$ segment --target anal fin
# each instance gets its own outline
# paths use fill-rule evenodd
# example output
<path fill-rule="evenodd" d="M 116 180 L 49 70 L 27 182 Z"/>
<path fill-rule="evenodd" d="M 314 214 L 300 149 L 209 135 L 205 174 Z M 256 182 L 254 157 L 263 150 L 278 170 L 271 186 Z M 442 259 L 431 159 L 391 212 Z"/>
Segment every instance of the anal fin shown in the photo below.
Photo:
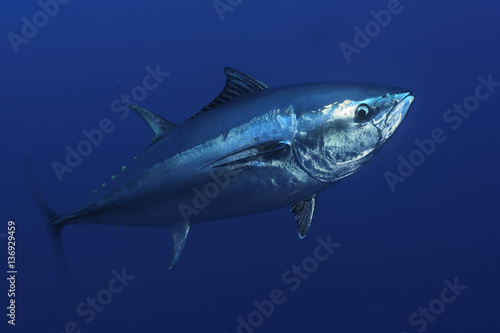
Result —
<path fill-rule="evenodd" d="M 171 233 L 173 242 L 171 262 L 170 262 L 169 270 L 174 266 L 180 256 L 185 244 L 189 232 L 190 226 L 179 226 L 177 227 L 173 227 L 169 229 Z"/>
<path fill-rule="evenodd" d="M 291 212 L 294 213 L 297 225 L 298 232 L 301 239 L 306 236 L 310 228 L 315 208 L 317 203 L 318 195 L 316 194 L 311 197 L 307 199 L 294 203 L 291 207 Z"/>

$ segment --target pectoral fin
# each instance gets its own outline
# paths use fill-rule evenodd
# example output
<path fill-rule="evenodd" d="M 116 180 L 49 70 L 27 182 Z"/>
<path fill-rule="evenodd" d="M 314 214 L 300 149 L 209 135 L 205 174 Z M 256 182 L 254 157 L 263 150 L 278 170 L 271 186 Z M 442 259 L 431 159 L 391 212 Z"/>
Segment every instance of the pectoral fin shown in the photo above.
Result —
<path fill-rule="evenodd" d="M 178 227 L 173 227 L 169 229 L 171 233 L 173 242 L 171 262 L 170 262 L 169 270 L 174 266 L 180 256 L 186 241 L 190 227 L 188 226 L 180 226 Z"/>
<path fill-rule="evenodd" d="M 308 232 L 309 231 L 313 216 L 318 197 L 317 194 L 309 198 L 293 204 L 290 211 L 294 213 L 297 225 L 298 232 L 301 239 L 305 237 Z"/>
<path fill-rule="evenodd" d="M 277 160 L 283 160 L 284 155 L 289 151 L 290 143 L 283 141 L 273 141 L 257 145 L 229 155 L 219 159 L 209 165 L 211 168 L 230 166 L 236 166 L 247 165 L 252 162 L 261 163 L 270 163 Z"/>

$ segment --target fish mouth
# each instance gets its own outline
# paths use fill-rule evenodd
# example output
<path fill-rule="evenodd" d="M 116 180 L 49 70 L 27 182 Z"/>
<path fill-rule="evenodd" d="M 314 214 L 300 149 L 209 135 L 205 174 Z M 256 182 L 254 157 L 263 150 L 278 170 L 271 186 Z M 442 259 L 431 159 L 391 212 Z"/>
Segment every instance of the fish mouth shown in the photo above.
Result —
<path fill-rule="evenodd" d="M 407 91 L 402 93 L 396 94 L 395 99 L 397 103 L 390 111 L 385 118 L 384 127 L 382 131 L 382 135 L 384 139 L 388 139 L 394 133 L 401 123 L 405 117 L 414 99 L 412 91 Z"/>

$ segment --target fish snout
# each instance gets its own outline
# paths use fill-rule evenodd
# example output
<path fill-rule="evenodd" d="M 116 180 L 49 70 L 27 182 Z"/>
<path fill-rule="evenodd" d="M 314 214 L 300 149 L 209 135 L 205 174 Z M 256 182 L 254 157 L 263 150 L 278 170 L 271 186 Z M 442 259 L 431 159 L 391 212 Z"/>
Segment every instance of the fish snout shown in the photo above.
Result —
<path fill-rule="evenodd" d="M 414 99 L 413 93 L 411 91 L 408 91 L 395 95 L 395 99 L 397 103 L 389 112 L 385 118 L 384 127 L 382 131 L 384 139 L 388 139 L 394 133 L 401 123 L 405 117 Z"/>

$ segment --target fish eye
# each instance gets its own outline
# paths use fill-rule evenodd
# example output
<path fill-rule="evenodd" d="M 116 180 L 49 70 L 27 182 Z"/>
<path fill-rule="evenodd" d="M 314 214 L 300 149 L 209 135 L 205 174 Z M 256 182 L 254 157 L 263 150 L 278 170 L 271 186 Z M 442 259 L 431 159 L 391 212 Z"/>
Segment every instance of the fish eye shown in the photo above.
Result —
<path fill-rule="evenodd" d="M 370 112 L 370 108 L 369 106 L 365 104 L 362 104 L 358 106 L 355 112 L 355 117 L 359 120 L 364 120 L 367 118 L 368 118 Z"/>

